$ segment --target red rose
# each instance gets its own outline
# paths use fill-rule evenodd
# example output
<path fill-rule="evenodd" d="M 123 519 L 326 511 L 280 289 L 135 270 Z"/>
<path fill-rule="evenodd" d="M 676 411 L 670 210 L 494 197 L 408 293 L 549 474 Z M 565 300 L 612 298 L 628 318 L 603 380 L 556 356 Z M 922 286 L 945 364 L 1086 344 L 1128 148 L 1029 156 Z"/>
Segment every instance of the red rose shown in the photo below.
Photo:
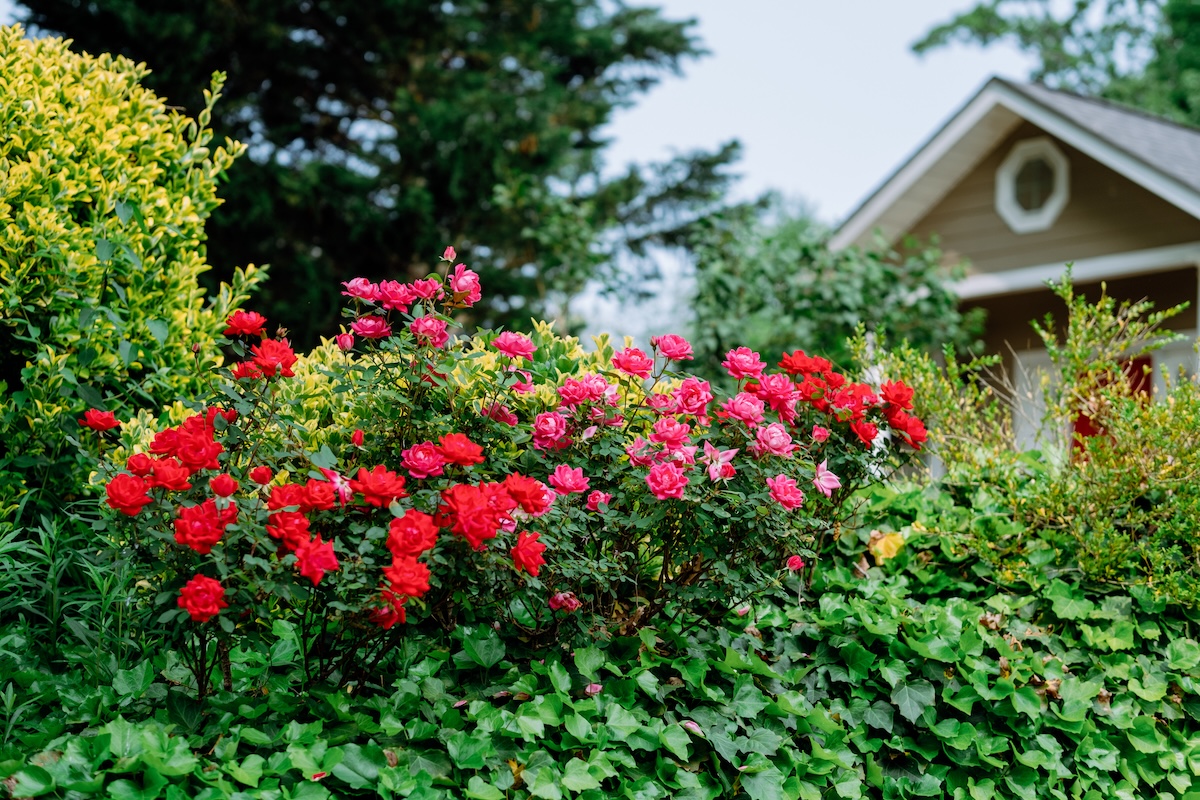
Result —
<path fill-rule="evenodd" d="M 377 465 L 371 470 L 360 468 L 356 478 L 350 481 L 350 486 L 355 492 L 360 493 L 367 504 L 376 507 L 388 506 L 393 500 L 408 496 L 405 487 L 405 479 L 381 465 Z"/>
<path fill-rule="evenodd" d="M 259 366 L 252 362 L 240 362 L 232 367 L 231 372 L 231 376 L 236 380 L 256 380 L 263 377 L 263 373 Z"/>
<path fill-rule="evenodd" d="M 519 504 L 522 510 L 536 517 L 546 512 L 549 508 L 553 501 L 554 493 L 548 486 L 537 480 L 516 473 L 512 473 L 506 477 L 502 485 L 515 502 Z"/>
<path fill-rule="evenodd" d="M 289 508 L 304 511 L 310 510 L 308 503 L 309 498 L 305 487 L 294 484 L 282 484 L 271 487 L 268 492 L 267 505 L 268 510 L 275 511 Z"/>
<path fill-rule="evenodd" d="M 519 570 L 524 570 L 536 578 L 541 567 L 545 562 L 542 555 L 546 548 L 544 544 L 537 541 L 540 536 L 538 532 L 523 531 L 518 536 L 517 544 L 510 551 L 514 565 Z"/>
<path fill-rule="evenodd" d="M 305 500 L 305 510 L 330 510 L 335 506 L 336 488 L 332 482 L 309 478 L 304 488 Z"/>
<path fill-rule="evenodd" d="M 871 446 L 878 432 L 877 426 L 872 423 L 861 421 L 850 422 L 850 428 L 867 447 Z"/>
<path fill-rule="evenodd" d="M 249 476 L 252 481 L 261 485 L 266 485 L 273 479 L 273 471 L 268 466 L 259 466 L 249 470 Z"/>
<path fill-rule="evenodd" d="M 106 487 L 107 503 L 111 508 L 129 516 L 137 516 L 144 506 L 152 502 L 146 491 L 147 487 L 146 482 L 141 478 L 125 473 L 120 473 L 109 482 Z"/>
<path fill-rule="evenodd" d="M 206 622 L 219 613 L 221 609 L 228 607 L 228 603 L 224 599 L 225 590 L 218 581 L 203 575 L 195 575 L 181 590 L 177 603 L 179 607 L 186 609 L 193 620 L 201 623 Z"/>
<path fill-rule="evenodd" d="M 431 516 L 411 508 L 402 517 L 394 519 L 390 522 L 387 546 L 395 559 L 407 556 L 416 557 L 433 548 L 436 543 L 438 530 Z"/>
<path fill-rule="evenodd" d="M 174 458 L 162 458 L 154 460 L 152 469 L 147 481 L 149 487 L 159 487 L 172 491 L 185 491 L 193 486 L 188 480 L 190 472 L 187 468 Z"/>
<path fill-rule="evenodd" d="M 80 425 L 99 432 L 105 431 L 119 426 L 120 424 L 116 419 L 113 412 L 105 411 L 101 411 L 93 408 L 86 411 L 84 417 L 78 420 Z"/>
<path fill-rule="evenodd" d="M 352 444 L 359 447 L 363 446 L 364 439 L 364 435 L 362 429 L 356 429 L 353 433 L 351 437 Z"/>
<path fill-rule="evenodd" d="M 239 483 L 229 475 L 223 473 L 216 476 L 210 480 L 209 485 L 214 494 L 220 497 L 226 498 L 234 494 L 239 489 Z"/>
<path fill-rule="evenodd" d="M 901 381 L 887 382 L 882 385 L 880 394 L 885 403 L 894 408 L 904 410 L 909 410 L 913 408 L 912 401 L 914 390 Z"/>
<path fill-rule="evenodd" d="M 149 475 L 153 469 L 156 460 L 143 453 L 139 453 L 129 457 L 126 464 L 126 468 L 135 475 L 142 477 Z"/>
<path fill-rule="evenodd" d="M 397 623 L 406 623 L 406 612 L 404 605 L 409 598 L 404 595 L 400 595 L 385 589 L 381 594 L 383 605 L 374 609 L 370 616 L 371 621 L 387 631 Z"/>
<path fill-rule="evenodd" d="M 239 310 L 231 314 L 227 320 L 227 325 L 223 335 L 230 336 L 243 335 L 265 337 L 264 327 L 267 321 L 265 317 L 257 312 L 250 312 Z"/>
<path fill-rule="evenodd" d="M 297 359 L 287 339 L 275 340 L 264 338 L 260 344 L 253 345 L 251 349 L 254 354 L 252 361 L 265 377 L 272 377 L 278 374 L 283 377 L 294 377 L 294 373 L 291 368 L 295 365 Z"/>
<path fill-rule="evenodd" d="M 484 459 L 482 447 L 472 442 L 466 435 L 459 433 L 453 433 L 442 436 L 439 441 L 438 449 L 445 461 L 449 463 L 464 466 L 482 463 Z"/>
<path fill-rule="evenodd" d="M 339 566 L 333 547 L 332 542 L 323 541 L 319 535 L 310 540 L 302 543 L 295 549 L 298 570 L 301 575 L 310 579 L 315 587 L 326 572 L 336 571 Z"/>
<path fill-rule="evenodd" d="M 266 530 L 271 537 L 280 540 L 285 550 L 294 550 L 310 539 L 310 522 L 304 514 L 298 511 L 281 511 L 271 514 L 268 518 Z"/>
<path fill-rule="evenodd" d="M 390 589 L 397 594 L 415 597 L 422 597 L 430 588 L 429 582 L 430 572 L 427 566 L 409 555 L 395 560 L 392 565 L 384 569 L 383 573 L 385 578 L 390 584 Z"/>
<path fill-rule="evenodd" d="M 237 506 L 231 505 L 222 510 L 218 510 L 214 499 L 210 498 L 199 505 L 180 508 L 175 523 L 175 538 L 178 543 L 189 547 L 202 555 L 207 555 L 223 535 L 227 526 L 236 520 L 238 513 Z"/>

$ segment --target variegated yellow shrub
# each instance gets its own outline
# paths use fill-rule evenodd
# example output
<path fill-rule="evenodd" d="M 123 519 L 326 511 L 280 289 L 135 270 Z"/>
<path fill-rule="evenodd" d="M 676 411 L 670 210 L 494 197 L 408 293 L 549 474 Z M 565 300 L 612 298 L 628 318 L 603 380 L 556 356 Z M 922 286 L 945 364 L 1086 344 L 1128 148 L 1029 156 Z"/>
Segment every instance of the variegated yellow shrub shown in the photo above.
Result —
<path fill-rule="evenodd" d="M 217 205 L 216 182 L 244 147 L 232 141 L 212 148 L 208 108 L 195 121 L 169 108 L 166 101 L 138 84 L 148 70 L 123 58 L 75 53 L 60 38 L 26 39 L 20 26 L 0 28 L 0 388 L 6 401 L 0 406 L 0 525 L 30 518 L 34 510 L 73 500 L 86 484 L 86 470 L 72 442 L 77 417 L 90 406 L 115 411 L 127 417 L 139 409 L 157 410 L 179 397 L 194 396 L 209 368 L 221 358 L 214 342 L 226 317 L 246 299 L 264 273 L 248 266 L 215 297 L 207 297 L 196 279 L 206 270 L 204 222 Z M 208 97 L 210 108 L 220 87 L 219 75 Z"/>

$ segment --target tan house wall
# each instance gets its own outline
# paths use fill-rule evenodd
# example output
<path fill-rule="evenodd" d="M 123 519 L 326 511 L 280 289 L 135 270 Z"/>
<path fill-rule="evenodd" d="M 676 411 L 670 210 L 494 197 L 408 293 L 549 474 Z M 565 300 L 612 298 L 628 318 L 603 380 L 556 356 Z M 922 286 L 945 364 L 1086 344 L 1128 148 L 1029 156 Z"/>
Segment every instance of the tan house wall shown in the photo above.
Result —
<path fill-rule="evenodd" d="M 911 229 L 921 240 L 937 233 L 944 250 L 957 261 L 961 256 L 970 260 L 973 272 L 988 272 L 1093 257 L 1200 240 L 1200 221 L 1180 210 L 1059 140 L 1054 140 L 1070 163 L 1070 195 L 1066 206 L 1054 224 L 1046 231 L 1022 234 L 1013 233 L 994 210 L 995 172 L 1016 141 L 1047 134 L 1030 123 L 1024 123 L 996 148 L 976 168 Z M 1194 289 L 1189 299 L 1196 299 Z"/>

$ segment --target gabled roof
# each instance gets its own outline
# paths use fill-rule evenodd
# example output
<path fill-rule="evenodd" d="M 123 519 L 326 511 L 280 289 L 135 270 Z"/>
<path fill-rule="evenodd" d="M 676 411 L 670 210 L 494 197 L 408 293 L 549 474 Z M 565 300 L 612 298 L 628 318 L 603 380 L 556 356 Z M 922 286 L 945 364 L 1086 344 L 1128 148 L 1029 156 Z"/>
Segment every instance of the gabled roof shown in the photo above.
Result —
<path fill-rule="evenodd" d="M 829 242 L 834 249 L 871 243 L 877 229 L 891 242 L 908 231 L 1011 132 L 1026 120 L 1188 213 L 1200 219 L 1200 131 L 1122 105 L 1031 84 L 1020 84 L 993 77 L 957 113 L 869 196 L 839 227 Z"/>

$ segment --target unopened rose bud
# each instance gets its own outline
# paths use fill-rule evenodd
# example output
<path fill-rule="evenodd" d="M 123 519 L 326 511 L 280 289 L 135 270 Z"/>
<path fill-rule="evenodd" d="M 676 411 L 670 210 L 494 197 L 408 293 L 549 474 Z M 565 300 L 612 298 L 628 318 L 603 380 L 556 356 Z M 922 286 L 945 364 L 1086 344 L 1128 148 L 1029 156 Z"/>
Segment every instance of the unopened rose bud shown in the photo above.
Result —
<path fill-rule="evenodd" d="M 200 351 L 200 346 L 197 342 L 192 345 L 192 352 L 197 355 Z"/>

